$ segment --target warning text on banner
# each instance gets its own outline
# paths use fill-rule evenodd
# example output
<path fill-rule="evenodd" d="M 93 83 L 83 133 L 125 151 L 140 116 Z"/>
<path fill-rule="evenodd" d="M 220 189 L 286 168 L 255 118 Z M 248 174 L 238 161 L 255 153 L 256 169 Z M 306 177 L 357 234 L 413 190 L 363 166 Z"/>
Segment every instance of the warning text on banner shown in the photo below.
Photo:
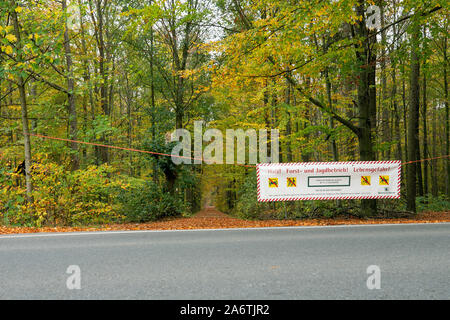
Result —
<path fill-rule="evenodd" d="M 352 162 L 325 162 L 293 163 L 257 164 L 257 185 L 258 201 L 279 201 L 312 200 L 357 199 L 395 199 L 400 197 L 401 169 L 401 161 L 356 161 Z"/>

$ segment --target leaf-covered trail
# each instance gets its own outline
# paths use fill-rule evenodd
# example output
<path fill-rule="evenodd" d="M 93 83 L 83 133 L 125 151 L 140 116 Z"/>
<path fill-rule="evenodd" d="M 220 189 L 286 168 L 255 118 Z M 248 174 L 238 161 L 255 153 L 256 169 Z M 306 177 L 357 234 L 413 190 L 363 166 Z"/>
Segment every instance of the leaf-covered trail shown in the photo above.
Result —
<path fill-rule="evenodd" d="M 219 211 L 213 206 L 205 206 L 205 208 L 197 213 L 192 217 L 197 218 L 203 218 L 208 219 L 212 218 L 225 219 L 230 219 L 239 220 Z"/>

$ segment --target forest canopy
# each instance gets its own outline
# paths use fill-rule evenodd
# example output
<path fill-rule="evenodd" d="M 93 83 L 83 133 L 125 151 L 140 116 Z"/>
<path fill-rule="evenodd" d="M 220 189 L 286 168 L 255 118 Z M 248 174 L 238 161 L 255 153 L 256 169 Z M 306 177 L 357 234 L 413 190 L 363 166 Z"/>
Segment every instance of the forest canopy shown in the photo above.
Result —
<path fill-rule="evenodd" d="M 20 225 L 76 225 L 131 221 L 140 222 L 195 213 L 206 203 L 213 204 L 224 212 L 244 218 L 285 217 L 300 218 L 318 212 L 322 215 L 347 214 L 374 216 L 382 212 L 411 212 L 449 209 L 450 187 L 448 77 L 448 48 L 449 10 L 447 1 L 423 0 L 368 1 L 356 0 L 139 0 L 2 0 L 0 8 L 0 223 Z M 185 129 L 193 133 L 195 121 L 203 121 L 203 129 L 279 130 L 279 162 L 399 160 L 403 162 L 401 200 L 376 200 L 314 201 L 279 203 L 257 203 L 256 176 L 253 166 L 198 163 L 176 165 L 168 156 L 175 145 L 168 138 L 174 129 Z M 191 157 L 198 157 L 192 145 Z"/>

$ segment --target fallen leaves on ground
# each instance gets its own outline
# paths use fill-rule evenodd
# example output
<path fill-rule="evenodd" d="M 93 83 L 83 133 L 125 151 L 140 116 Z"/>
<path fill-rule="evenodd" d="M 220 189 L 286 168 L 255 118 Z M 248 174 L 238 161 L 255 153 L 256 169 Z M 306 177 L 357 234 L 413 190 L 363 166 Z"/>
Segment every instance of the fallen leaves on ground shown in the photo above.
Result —
<path fill-rule="evenodd" d="M 161 221 L 144 223 L 133 223 L 115 224 L 92 227 L 44 227 L 40 228 L 28 227 L 10 227 L 0 226 L 0 234 L 36 233 L 39 232 L 67 232 L 90 231 L 109 231 L 132 230 L 178 230 L 201 229 L 234 228 L 284 227 L 295 226 L 313 226 L 336 225 L 377 224 L 425 223 L 450 222 L 450 211 L 444 212 L 429 212 L 417 214 L 414 218 L 369 219 L 364 219 L 351 217 L 303 219 L 299 220 L 244 220 L 231 217 L 212 208 L 208 208 L 191 217 L 175 218 Z"/>

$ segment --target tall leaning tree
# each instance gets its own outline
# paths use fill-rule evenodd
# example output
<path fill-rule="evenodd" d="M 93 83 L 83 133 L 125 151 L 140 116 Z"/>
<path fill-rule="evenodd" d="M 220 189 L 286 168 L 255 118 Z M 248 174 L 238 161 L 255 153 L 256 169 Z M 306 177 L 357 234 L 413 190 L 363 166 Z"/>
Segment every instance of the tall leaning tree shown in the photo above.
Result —
<path fill-rule="evenodd" d="M 354 78 L 356 79 L 357 93 L 355 104 L 359 115 L 358 122 L 353 122 L 352 120 L 340 115 L 337 111 L 329 108 L 328 104 L 322 101 L 320 95 L 314 96 L 308 92 L 308 86 L 304 83 L 300 83 L 296 77 L 292 76 L 281 67 L 279 62 L 276 57 L 269 55 L 267 59 L 276 69 L 276 73 L 284 76 L 294 89 L 298 93 L 313 105 L 330 115 L 330 117 L 334 119 L 354 133 L 358 137 L 360 159 L 364 161 L 376 160 L 374 136 L 374 130 L 376 126 L 376 68 L 377 32 L 375 28 L 371 30 L 367 27 L 366 16 L 366 9 L 367 5 L 366 1 L 359 0 L 355 1 L 354 8 L 357 16 L 361 18 L 352 23 L 344 22 L 342 23 L 351 31 L 347 32 L 340 30 L 335 31 L 340 33 L 337 41 L 345 39 L 352 43 L 354 50 L 354 60 L 356 67 L 354 73 Z M 238 18 L 239 18 L 246 30 L 251 30 L 256 28 L 253 21 L 247 14 L 241 4 L 238 0 L 232 0 Z M 376 199 L 364 199 L 361 203 L 361 212 L 365 215 L 372 215 L 376 213 L 377 209 L 377 204 Z M 297 65 L 293 65 L 292 69 L 301 72 L 301 66 L 307 65 L 310 61 L 301 61 Z M 286 30 L 288 29 L 282 21 L 283 27 L 278 29 Z M 266 41 L 267 37 L 261 40 Z"/>

